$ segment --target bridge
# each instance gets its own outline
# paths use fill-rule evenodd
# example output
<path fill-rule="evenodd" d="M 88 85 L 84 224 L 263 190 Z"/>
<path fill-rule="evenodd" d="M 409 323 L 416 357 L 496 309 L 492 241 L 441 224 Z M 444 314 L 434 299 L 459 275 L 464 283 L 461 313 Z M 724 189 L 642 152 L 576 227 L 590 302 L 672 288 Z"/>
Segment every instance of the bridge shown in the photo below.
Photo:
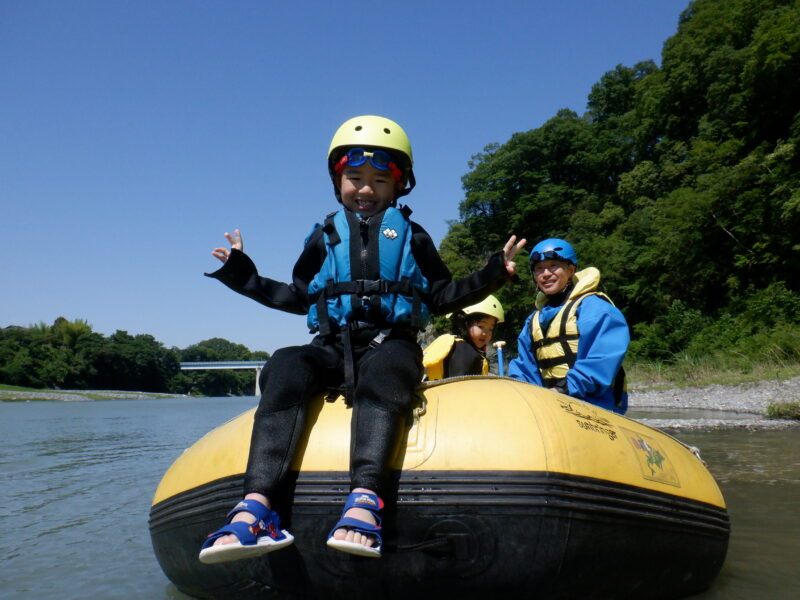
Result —
<path fill-rule="evenodd" d="M 259 382 L 261 371 L 265 363 L 264 359 L 259 361 L 213 361 L 181 362 L 180 365 L 181 370 L 223 369 L 233 370 L 238 369 L 254 369 L 256 372 L 255 385 L 255 395 L 260 397 L 261 393 Z"/>

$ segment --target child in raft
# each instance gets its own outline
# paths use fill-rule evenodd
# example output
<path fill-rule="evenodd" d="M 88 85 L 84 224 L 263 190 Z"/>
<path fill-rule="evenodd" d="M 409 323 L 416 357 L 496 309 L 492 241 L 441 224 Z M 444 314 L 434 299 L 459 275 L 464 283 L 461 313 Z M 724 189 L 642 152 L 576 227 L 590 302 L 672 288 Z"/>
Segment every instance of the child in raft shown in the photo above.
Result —
<path fill-rule="evenodd" d="M 260 276 L 250 258 L 244 253 L 241 233 L 225 234 L 231 249 L 215 248 L 211 253 L 225 264 L 211 275 L 235 291 L 272 308 L 307 316 L 310 332 L 316 335 L 309 344 L 278 349 L 266 363 L 261 375 L 262 396 L 254 420 L 242 500 L 228 514 L 226 525 L 209 535 L 200 552 L 200 561 L 208 564 L 253 557 L 290 545 L 293 539 L 270 504 L 288 473 L 304 430 L 310 401 L 325 391 L 343 387 L 346 401 L 352 405 L 350 476 L 350 490 L 339 521 L 331 528 L 326 545 L 339 551 L 369 557 L 382 555 L 381 514 L 393 452 L 413 403 L 415 389 L 422 377 L 422 352 L 416 340 L 432 313 L 448 313 L 473 304 L 500 287 L 517 272 L 513 258 L 527 242 L 511 237 L 502 250 L 492 255 L 483 269 L 455 282 L 426 231 L 408 218 L 411 210 L 396 203 L 415 186 L 411 145 L 405 132 L 397 123 L 379 116 L 359 116 L 345 122 L 335 133 L 328 151 L 328 170 L 340 208 L 312 231 L 295 266 L 291 285 Z"/>
<path fill-rule="evenodd" d="M 423 359 L 427 380 L 435 380 L 450 377 L 473 375 L 486 375 L 490 370 L 485 350 L 493 338 L 496 325 L 504 321 L 504 310 L 498 299 L 494 295 L 490 295 L 482 301 L 448 315 L 452 323 L 451 334 L 445 334 L 438 337 L 424 350 Z"/>

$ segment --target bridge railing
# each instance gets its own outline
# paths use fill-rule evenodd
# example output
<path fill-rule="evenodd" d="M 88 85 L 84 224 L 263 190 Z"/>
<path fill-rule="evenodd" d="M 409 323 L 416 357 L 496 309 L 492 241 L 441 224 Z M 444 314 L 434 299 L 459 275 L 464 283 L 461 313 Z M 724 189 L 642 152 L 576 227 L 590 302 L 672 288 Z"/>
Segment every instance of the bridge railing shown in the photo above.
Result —
<path fill-rule="evenodd" d="M 265 361 L 189 361 L 179 363 L 181 370 L 228 369 L 226 370 L 247 369 L 253 369 L 256 371 L 255 384 L 255 396 L 261 396 L 260 383 L 259 383 L 261 371 L 265 365 Z"/>

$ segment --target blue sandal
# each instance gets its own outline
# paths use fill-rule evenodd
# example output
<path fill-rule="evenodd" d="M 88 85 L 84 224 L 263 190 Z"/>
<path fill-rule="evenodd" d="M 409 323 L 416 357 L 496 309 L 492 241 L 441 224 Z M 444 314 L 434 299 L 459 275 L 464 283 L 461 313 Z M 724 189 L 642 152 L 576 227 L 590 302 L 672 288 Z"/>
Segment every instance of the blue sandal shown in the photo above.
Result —
<path fill-rule="evenodd" d="M 340 519 L 330 532 L 328 537 L 327 544 L 331 548 L 354 555 L 377 558 L 381 557 L 382 540 L 381 533 L 381 521 L 380 512 L 384 506 L 383 501 L 376 495 L 360 492 L 352 492 L 348 496 Z M 373 546 L 366 546 L 362 544 L 343 540 L 336 540 L 333 536 L 334 532 L 341 528 L 346 528 L 377 538 L 377 544 Z M 344 517 L 345 513 L 353 507 L 369 510 L 376 519 L 376 525 L 351 517 Z"/>
<path fill-rule="evenodd" d="M 228 513 L 226 525 L 209 535 L 203 544 L 198 558 L 204 564 L 213 564 L 256 557 L 292 544 L 294 539 L 289 532 L 280 528 L 280 520 L 278 514 L 255 500 L 243 500 Z M 256 517 L 256 521 L 252 525 L 242 521 L 231 523 L 232 518 L 239 512 L 248 512 Z M 212 545 L 218 538 L 231 534 L 238 538 L 238 542 L 216 546 Z"/>

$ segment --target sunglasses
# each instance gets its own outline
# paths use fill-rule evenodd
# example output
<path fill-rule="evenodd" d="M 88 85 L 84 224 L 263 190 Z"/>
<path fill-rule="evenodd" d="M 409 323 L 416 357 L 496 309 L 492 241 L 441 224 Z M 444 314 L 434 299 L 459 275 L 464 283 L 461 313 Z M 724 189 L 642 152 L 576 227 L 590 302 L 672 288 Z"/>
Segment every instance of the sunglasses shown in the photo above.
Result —
<path fill-rule="evenodd" d="M 531 263 L 533 263 L 545 260 L 552 260 L 556 259 L 561 260 L 568 260 L 563 257 L 559 255 L 557 251 L 551 250 L 543 252 L 531 252 L 530 259 Z"/>
<path fill-rule="evenodd" d="M 402 172 L 395 163 L 390 154 L 381 150 L 368 151 L 362 148 L 356 147 L 349 150 L 339 161 L 335 167 L 335 172 L 338 173 L 346 166 L 357 167 L 361 166 L 368 162 L 375 168 L 382 171 L 391 171 L 397 181 L 402 180 Z"/>

